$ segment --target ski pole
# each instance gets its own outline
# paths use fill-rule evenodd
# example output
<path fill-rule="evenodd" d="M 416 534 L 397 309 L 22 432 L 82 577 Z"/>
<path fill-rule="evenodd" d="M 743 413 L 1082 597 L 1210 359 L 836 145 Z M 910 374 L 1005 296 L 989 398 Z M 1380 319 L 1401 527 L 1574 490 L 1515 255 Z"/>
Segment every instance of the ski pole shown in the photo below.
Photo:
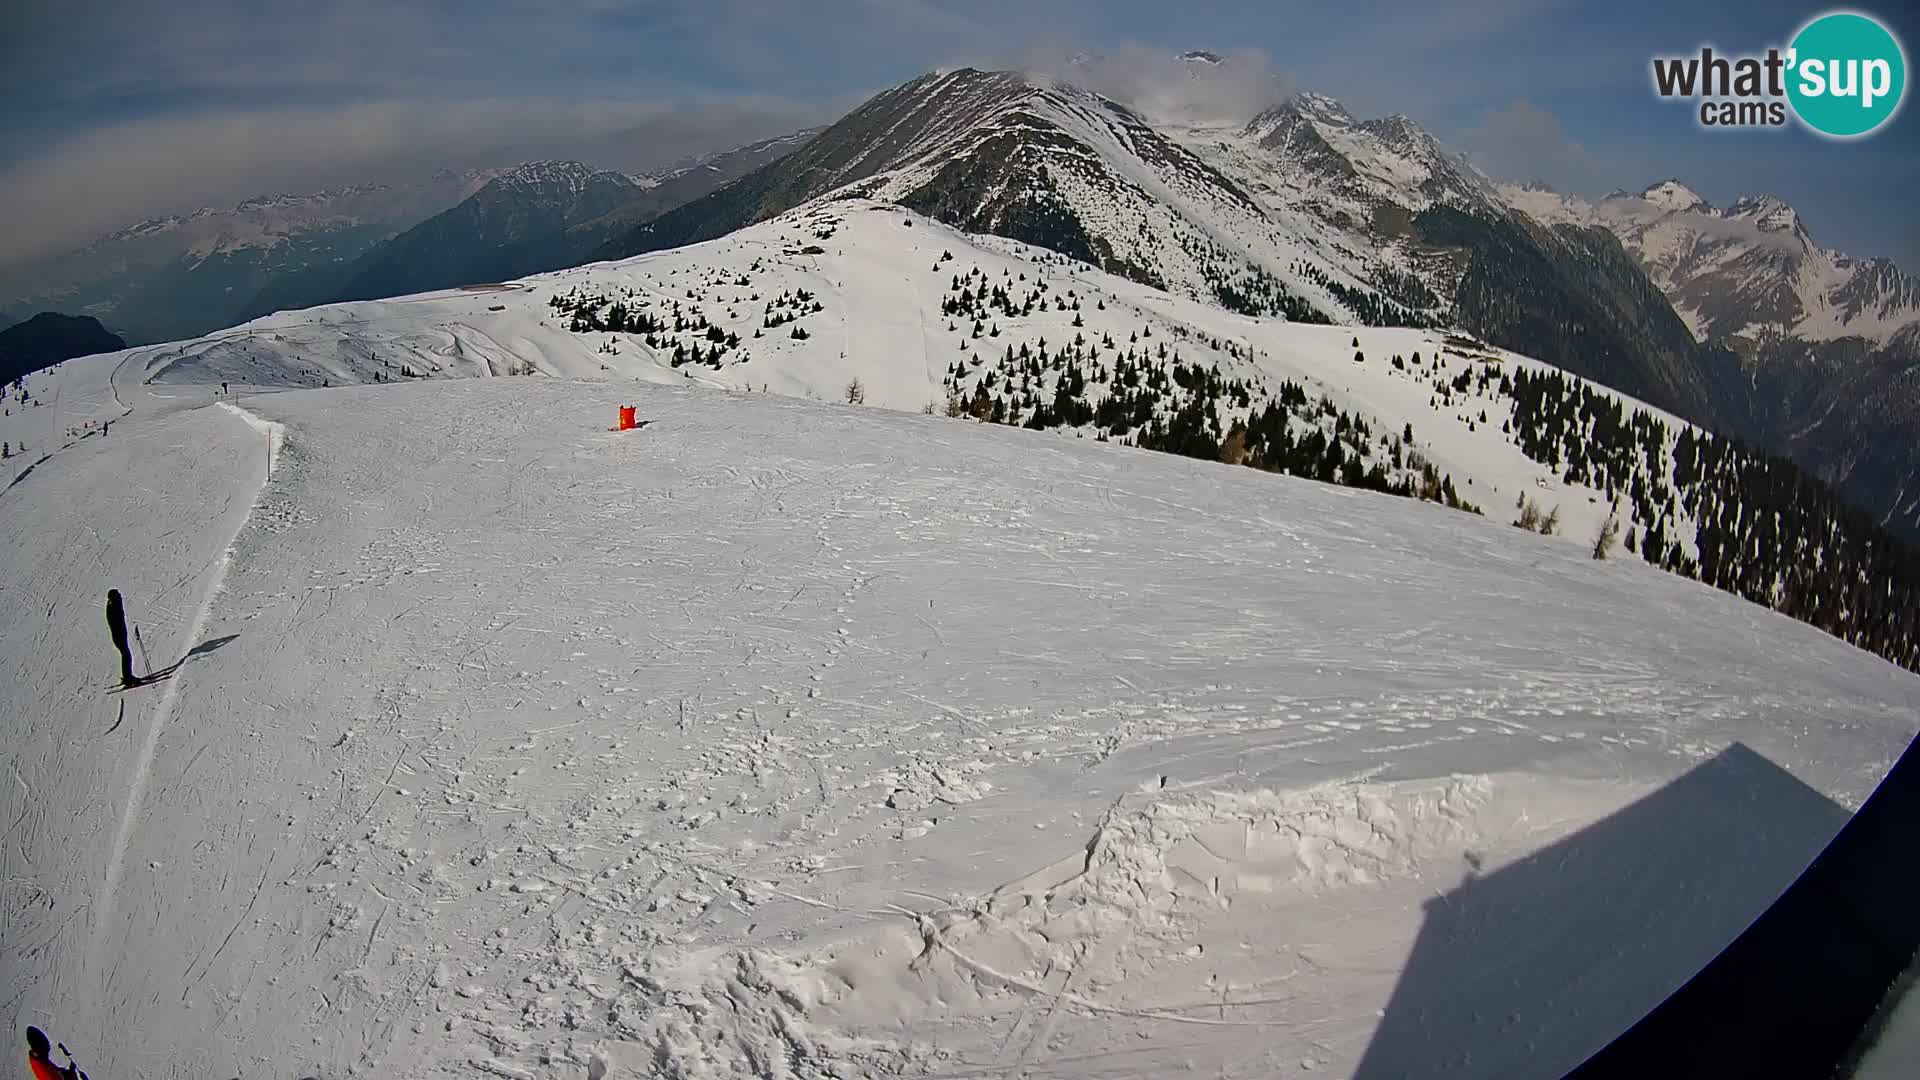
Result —
<path fill-rule="evenodd" d="M 88 1080 L 86 1073 L 80 1069 L 71 1051 L 62 1043 L 56 1043 L 58 1050 L 68 1058 L 67 1074 L 71 1077 L 77 1077 L 81 1080 Z"/>

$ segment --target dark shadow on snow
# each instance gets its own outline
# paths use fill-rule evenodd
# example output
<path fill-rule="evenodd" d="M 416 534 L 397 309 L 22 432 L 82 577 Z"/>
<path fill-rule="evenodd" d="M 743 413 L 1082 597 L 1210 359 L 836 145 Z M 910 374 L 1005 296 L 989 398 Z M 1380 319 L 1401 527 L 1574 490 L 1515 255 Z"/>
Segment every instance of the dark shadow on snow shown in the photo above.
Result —
<path fill-rule="evenodd" d="M 1920 864 L 1913 859 L 1912 832 L 1920 817 L 1920 739 L 1915 740 L 1841 832 L 1780 898 L 1682 988 L 1568 1076 L 1574 1080 L 1597 1080 L 1655 1075 L 1816 1077 L 1849 1075 L 1876 1036 L 1873 1016 L 1920 948 Z"/>
<path fill-rule="evenodd" d="M 181 659 L 166 667 L 152 671 L 136 679 L 132 686 L 137 687 L 166 680 L 175 675 L 185 664 L 210 654 L 238 639 L 238 634 L 232 634 L 221 637 L 206 640 L 190 649 Z"/>
<path fill-rule="evenodd" d="M 236 640 L 239 635 L 231 634 L 221 637 L 209 639 L 193 647 L 186 653 L 181 662 L 184 663 L 213 652 Z"/>
<path fill-rule="evenodd" d="M 1389 1004 L 1355 1074 L 1356 1080 L 1426 1077 L 1560 1077 L 1627 1028 L 1704 966 L 1786 888 L 1849 818 L 1844 809 L 1743 745 L 1736 744 L 1657 791 L 1548 847 L 1433 899 Z"/>

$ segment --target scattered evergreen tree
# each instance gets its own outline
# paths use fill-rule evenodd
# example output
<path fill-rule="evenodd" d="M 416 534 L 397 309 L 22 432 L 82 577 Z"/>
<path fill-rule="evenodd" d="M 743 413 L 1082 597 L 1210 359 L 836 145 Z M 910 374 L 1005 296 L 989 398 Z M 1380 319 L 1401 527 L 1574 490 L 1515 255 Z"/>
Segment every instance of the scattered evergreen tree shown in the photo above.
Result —
<path fill-rule="evenodd" d="M 1618 540 L 1622 528 L 1617 506 L 1610 509 L 1606 518 L 1601 524 L 1596 532 L 1591 551 L 1592 558 L 1597 561 L 1606 560 L 1612 552 Z M 1628 548 L 1632 548 L 1631 533 L 1629 534 Z"/>

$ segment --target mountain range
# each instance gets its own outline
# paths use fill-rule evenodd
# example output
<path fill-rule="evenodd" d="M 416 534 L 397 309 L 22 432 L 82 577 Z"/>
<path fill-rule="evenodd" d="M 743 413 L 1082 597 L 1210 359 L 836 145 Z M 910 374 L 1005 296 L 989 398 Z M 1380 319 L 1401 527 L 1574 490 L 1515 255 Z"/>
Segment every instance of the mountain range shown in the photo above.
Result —
<path fill-rule="evenodd" d="M 13 311 L 56 310 L 99 318 L 108 328 L 137 343 L 189 337 L 238 322 L 243 306 L 273 278 L 315 266 L 348 262 L 394 234 L 466 198 L 491 178 L 488 173 L 442 171 L 419 183 L 364 185 L 305 194 L 256 197 L 225 211 L 209 209 L 141 221 L 58 257 L 0 269 L 0 307 Z"/>
<path fill-rule="evenodd" d="M 1538 185 L 1502 186 L 1502 193 L 1511 205 L 1544 222 L 1598 225 L 1617 235 L 1697 335 L 1750 353 L 1781 337 L 1820 342 L 1855 336 L 1880 346 L 1920 318 L 1920 280 L 1886 259 L 1858 259 L 1817 245 L 1793 207 L 1771 194 L 1744 197 L 1723 208 L 1716 208 L 1677 179 L 1667 179 L 1636 194 L 1616 192 L 1596 202 L 1553 192 Z"/>
<path fill-rule="evenodd" d="M 1497 186 L 1404 116 L 1358 122 L 1329 97 L 1305 93 L 1232 128 L 1157 124 L 1122 103 L 1059 81 L 968 69 L 930 75 L 875 97 L 793 154 L 630 232 L 597 253 L 613 259 L 716 237 L 828 193 L 868 196 L 919 210 L 957 227 L 1034 243 L 1144 283 L 1253 314 L 1323 322 L 1418 326 L 1452 323 L 1696 419 L 1717 420 L 1714 380 L 1731 376 L 1731 358 L 1708 354 L 1615 237 L 1599 227 L 1540 223 L 1510 209 Z"/>
<path fill-rule="evenodd" d="M 498 281 L 593 260 L 618 259 L 717 238 L 815 200 L 866 198 L 919 211 L 959 229 L 1026 242 L 1164 291 L 1251 315 L 1364 326 L 1456 327 L 1807 465 L 1875 519 L 1912 538 L 1920 534 L 1920 285 L 1886 260 L 1859 260 L 1817 245 L 1791 206 L 1761 195 L 1718 209 L 1675 180 L 1593 201 L 1493 180 L 1404 115 L 1359 120 L 1329 96 L 1300 92 L 1241 123 L 1162 117 L 1060 78 L 966 68 L 933 72 L 877 95 L 828 128 L 758 144 L 673 172 L 637 178 L 564 161 L 458 178 L 466 194 L 432 215 L 287 234 L 279 272 L 252 271 L 260 286 L 199 330 L 283 309 Z M 186 223 L 167 218 L 92 246 L 117 251 L 145 235 L 187 235 Z M 1195 80 L 1222 65 L 1211 53 L 1184 57 Z M 249 246 L 221 240 L 192 249 L 202 261 Z M 111 310 L 133 308 L 123 296 L 169 289 L 122 283 Z M 0 288 L 0 305 L 30 307 Z M 66 307 L 96 313 L 100 301 Z"/>
<path fill-rule="evenodd" d="M 462 202 L 378 244 L 349 262 L 322 265 L 272 280 L 239 313 L 243 320 L 280 310 L 348 300 L 372 299 L 499 281 L 580 263 L 611 237 L 730 182 L 790 150 L 811 134 L 803 132 L 755 143 L 655 174 L 632 176 L 570 161 L 536 161 L 497 174 Z"/>
<path fill-rule="evenodd" d="M 539 161 L 512 168 L 441 172 L 414 184 L 371 184 L 311 193 L 254 198 L 222 212 L 211 208 L 139 222 L 57 257 L 0 269 L 0 312 L 57 310 L 93 316 L 135 344 L 188 338 L 281 309 L 494 281 L 577 263 L 618 232 L 724 184 L 790 148 L 811 133 L 802 131 L 636 177 L 575 162 Z"/>
<path fill-rule="evenodd" d="M 1920 280 L 1886 259 L 1858 259 L 1817 245 L 1795 209 L 1773 195 L 1749 196 L 1717 208 L 1678 180 L 1669 178 L 1635 194 L 1617 192 L 1594 203 L 1534 186 L 1502 188 L 1513 206 L 1541 220 L 1597 225 L 1618 237 L 1696 336 L 1736 355 L 1738 378 L 1721 380 L 1711 407 L 1722 429 L 1812 467 L 1852 502 L 1910 538 L 1920 535 Z"/>

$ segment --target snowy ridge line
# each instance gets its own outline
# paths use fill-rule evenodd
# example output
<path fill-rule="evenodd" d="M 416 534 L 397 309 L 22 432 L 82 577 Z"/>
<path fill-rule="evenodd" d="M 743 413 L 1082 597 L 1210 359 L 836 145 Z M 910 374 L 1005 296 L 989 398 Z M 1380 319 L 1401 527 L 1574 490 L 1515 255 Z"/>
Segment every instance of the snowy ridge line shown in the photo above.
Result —
<path fill-rule="evenodd" d="M 268 440 L 270 453 L 266 478 L 270 479 L 274 467 L 279 460 L 285 437 L 285 428 L 283 424 L 267 420 L 233 403 L 223 401 L 218 403 L 223 408 L 231 412 Z"/>
<path fill-rule="evenodd" d="M 99 972 L 106 957 L 107 940 L 132 829 L 144 800 L 160 734 L 171 719 L 185 673 L 169 680 L 149 722 L 137 756 L 98 899 L 91 964 Z M 193 619 L 184 636 L 184 648 L 191 648 L 201 640 L 214 603 L 223 589 L 235 542 L 249 520 L 270 475 L 270 471 L 252 493 L 252 504 L 210 570 Z M 284 425 L 267 421 L 238 406 L 221 401 L 220 405 L 251 427 L 264 433 L 269 441 L 270 463 L 277 460 L 284 437 Z"/>

